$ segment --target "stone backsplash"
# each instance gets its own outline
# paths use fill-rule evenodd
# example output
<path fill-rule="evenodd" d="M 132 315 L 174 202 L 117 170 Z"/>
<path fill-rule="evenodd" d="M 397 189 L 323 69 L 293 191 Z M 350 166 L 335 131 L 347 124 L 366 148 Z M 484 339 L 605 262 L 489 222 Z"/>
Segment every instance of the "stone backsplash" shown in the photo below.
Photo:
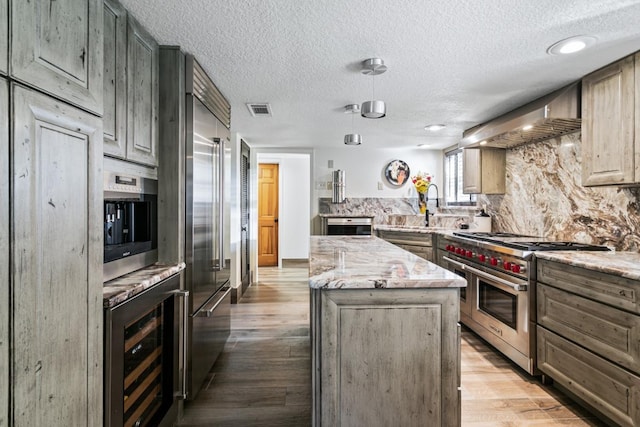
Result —
<path fill-rule="evenodd" d="M 374 217 L 373 224 L 401 226 L 425 226 L 425 216 L 418 213 L 418 198 L 347 198 L 344 203 L 337 204 L 331 203 L 331 198 L 319 198 L 319 214 L 332 214 L 349 216 L 360 215 Z M 430 216 L 430 225 L 449 228 L 457 228 L 462 223 L 469 223 L 478 209 L 465 207 L 459 208 L 436 208 L 435 200 L 429 200 L 429 209 L 434 215 Z"/>
<path fill-rule="evenodd" d="M 607 245 L 616 249 L 640 252 L 640 188 L 624 188 L 616 186 L 596 187 L 582 187 L 581 182 L 581 147 L 580 132 L 507 150 L 506 161 L 506 195 L 480 195 L 477 204 L 486 204 L 488 213 L 492 215 L 494 231 L 512 232 L 546 237 L 550 239 Z"/>

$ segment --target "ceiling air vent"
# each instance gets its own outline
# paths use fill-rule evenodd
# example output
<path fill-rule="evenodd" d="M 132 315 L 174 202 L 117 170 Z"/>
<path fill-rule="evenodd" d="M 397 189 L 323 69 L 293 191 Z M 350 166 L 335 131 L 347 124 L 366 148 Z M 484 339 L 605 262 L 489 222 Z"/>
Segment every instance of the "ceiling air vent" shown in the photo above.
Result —
<path fill-rule="evenodd" d="M 255 117 L 269 117 L 272 116 L 269 103 L 246 103 L 247 106 L 251 113 Z"/>

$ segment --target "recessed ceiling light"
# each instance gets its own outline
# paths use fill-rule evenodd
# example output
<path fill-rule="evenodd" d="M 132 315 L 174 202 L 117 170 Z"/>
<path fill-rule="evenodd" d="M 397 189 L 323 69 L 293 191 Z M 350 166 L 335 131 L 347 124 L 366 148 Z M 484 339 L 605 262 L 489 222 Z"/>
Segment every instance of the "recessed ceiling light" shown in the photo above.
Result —
<path fill-rule="evenodd" d="M 431 131 L 435 132 L 445 128 L 447 126 L 443 124 L 433 124 L 425 126 L 425 130 Z"/>
<path fill-rule="evenodd" d="M 527 131 L 533 128 L 533 125 L 525 125 L 522 129 L 522 130 Z"/>
<path fill-rule="evenodd" d="M 431 144 L 418 144 L 417 147 L 421 149 L 427 149 L 431 147 Z"/>
<path fill-rule="evenodd" d="M 486 142 L 488 141 L 484 140 L 480 142 L 479 145 L 485 145 L 488 143 Z"/>
<path fill-rule="evenodd" d="M 556 55 L 569 54 L 577 52 L 582 50 L 592 45 L 596 42 L 596 38 L 592 36 L 574 36 L 557 42 L 552 45 L 547 49 L 547 53 L 551 55 Z"/>

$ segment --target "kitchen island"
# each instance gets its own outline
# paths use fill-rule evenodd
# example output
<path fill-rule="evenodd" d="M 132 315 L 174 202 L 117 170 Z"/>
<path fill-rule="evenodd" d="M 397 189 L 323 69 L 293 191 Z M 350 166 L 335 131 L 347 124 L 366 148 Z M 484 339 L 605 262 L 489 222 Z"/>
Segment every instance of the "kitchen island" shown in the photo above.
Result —
<path fill-rule="evenodd" d="M 375 236 L 312 236 L 310 247 L 311 326 L 312 364 L 313 426 L 379 426 L 400 425 L 423 426 L 460 426 L 460 383 L 459 290 L 466 285 L 466 280 Z"/>

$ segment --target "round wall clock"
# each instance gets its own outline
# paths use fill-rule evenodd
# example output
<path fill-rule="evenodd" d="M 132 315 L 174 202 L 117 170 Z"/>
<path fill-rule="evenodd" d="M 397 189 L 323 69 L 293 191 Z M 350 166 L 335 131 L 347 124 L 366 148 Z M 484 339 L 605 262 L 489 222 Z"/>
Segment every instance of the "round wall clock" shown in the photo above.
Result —
<path fill-rule="evenodd" d="M 393 160 L 386 166 L 385 171 L 385 176 L 387 180 L 390 184 L 394 186 L 399 187 L 409 180 L 410 174 L 410 170 L 408 164 L 401 160 Z"/>

